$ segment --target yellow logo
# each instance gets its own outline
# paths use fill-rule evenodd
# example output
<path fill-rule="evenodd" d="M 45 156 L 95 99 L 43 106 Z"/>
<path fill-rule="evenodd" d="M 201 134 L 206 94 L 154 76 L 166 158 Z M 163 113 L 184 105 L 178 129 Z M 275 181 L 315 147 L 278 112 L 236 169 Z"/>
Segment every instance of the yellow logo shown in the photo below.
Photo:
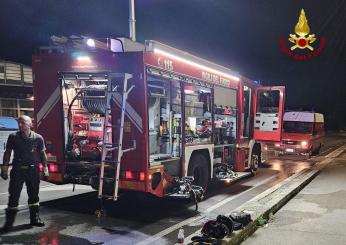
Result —
<path fill-rule="evenodd" d="M 295 33 L 297 34 L 290 34 L 290 37 L 287 39 L 291 42 L 295 44 L 295 45 L 290 48 L 291 50 L 295 50 L 296 48 L 303 49 L 307 48 L 312 51 L 315 49 L 310 45 L 310 44 L 314 42 L 316 39 L 315 34 L 308 34 L 310 33 L 310 29 L 305 13 L 304 9 L 302 9 L 300 15 L 298 22 L 295 27 Z"/>

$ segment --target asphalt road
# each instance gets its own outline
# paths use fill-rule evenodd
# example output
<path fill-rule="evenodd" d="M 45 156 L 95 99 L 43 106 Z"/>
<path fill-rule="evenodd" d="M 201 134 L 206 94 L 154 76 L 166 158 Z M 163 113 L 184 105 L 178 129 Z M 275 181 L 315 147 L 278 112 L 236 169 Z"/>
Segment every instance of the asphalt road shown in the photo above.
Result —
<path fill-rule="evenodd" d="M 45 228 L 30 228 L 24 224 L 28 223 L 28 212 L 25 207 L 27 197 L 24 190 L 20 203 L 24 209 L 18 214 L 15 225 L 16 230 L 10 233 L 1 235 L 0 244 L 104 244 L 175 244 L 179 228 L 183 227 L 186 237 L 201 227 L 206 220 L 215 218 L 217 214 L 228 213 L 253 197 L 297 172 L 309 167 L 319 160 L 324 159 L 323 155 L 346 141 L 346 134 L 329 134 L 325 141 L 325 145 L 320 156 L 313 157 L 308 160 L 304 157 L 294 156 L 285 156 L 278 158 L 271 157 L 267 163 L 258 169 L 256 176 L 247 178 L 232 184 L 219 183 L 215 182 L 209 186 L 206 198 L 199 205 L 199 211 L 195 212 L 195 207 L 190 203 L 177 200 L 164 200 L 132 195 L 123 195 L 118 202 L 104 202 L 106 215 L 97 220 L 94 212 L 99 206 L 95 192 L 91 192 L 89 187 L 77 186 L 77 192 L 73 194 L 71 185 L 54 186 L 48 183 L 42 182 L 41 197 L 42 204 L 41 211 L 41 217 L 47 223 Z M 0 222 L 4 222 L 3 210 L 7 201 L 7 182 L 0 180 L 0 208 Z"/>

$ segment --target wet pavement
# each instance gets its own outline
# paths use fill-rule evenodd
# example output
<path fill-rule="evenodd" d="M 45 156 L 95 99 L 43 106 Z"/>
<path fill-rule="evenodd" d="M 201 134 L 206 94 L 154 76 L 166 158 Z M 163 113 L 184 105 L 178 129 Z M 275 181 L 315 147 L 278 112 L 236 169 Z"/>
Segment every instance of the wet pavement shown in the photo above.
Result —
<path fill-rule="evenodd" d="M 41 213 L 42 219 L 47 223 L 45 228 L 29 228 L 25 225 L 28 221 L 28 213 L 25 209 L 19 213 L 15 224 L 17 231 L 1 235 L 0 244 L 135 244 L 141 242 L 141 244 L 172 244 L 176 241 L 178 229 L 183 226 L 186 237 L 200 228 L 207 219 L 221 213 L 228 213 L 255 196 L 304 168 L 308 168 L 323 157 L 319 156 L 308 160 L 303 157 L 295 156 L 289 156 L 278 158 L 273 158 L 260 168 L 256 176 L 242 180 L 234 184 L 228 185 L 224 183 L 212 183 L 209 187 L 206 199 L 199 204 L 199 212 L 195 212 L 194 207 L 191 203 L 174 200 L 165 200 L 133 195 L 122 196 L 118 202 L 104 202 L 106 215 L 98 221 L 94 213 L 99 206 L 95 192 L 89 192 L 72 197 L 42 203 Z M 343 141 L 343 137 L 335 136 L 327 139 L 324 151 L 328 151 Z M 7 195 L 1 195 L 1 203 L 5 202 Z M 0 223 L 4 221 L 4 216 L 0 214 Z M 53 190 L 48 195 L 58 194 Z M 23 206 L 26 201 L 23 191 Z M 41 199 L 46 195 L 41 191 Z M 56 188 L 63 188 L 61 185 Z"/>
<path fill-rule="evenodd" d="M 275 244 L 333 244 L 337 245 L 346 244 L 346 233 L 345 233 L 346 219 L 346 151 L 344 153 L 323 169 L 321 173 L 295 197 L 291 200 L 279 211 L 274 215 L 274 219 L 266 227 L 258 229 L 244 244 L 248 245 Z"/>

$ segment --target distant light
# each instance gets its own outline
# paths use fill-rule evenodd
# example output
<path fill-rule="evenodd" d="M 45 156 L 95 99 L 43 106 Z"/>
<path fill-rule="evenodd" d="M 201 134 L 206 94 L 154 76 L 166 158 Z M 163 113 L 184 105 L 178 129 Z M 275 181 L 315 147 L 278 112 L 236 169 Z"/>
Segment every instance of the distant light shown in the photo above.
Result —
<path fill-rule="evenodd" d="M 76 59 L 79 61 L 90 61 L 90 57 L 88 56 L 78 56 Z"/>
<path fill-rule="evenodd" d="M 191 65 L 198 68 L 217 74 L 221 76 L 229 78 L 236 81 L 239 81 L 240 79 L 239 77 L 228 74 L 220 71 L 195 62 L 184 58 L 157 48 L 154 48 L 154 52 L 171 58 L 182 62 L 186 64 Z"/>
<path fill-rule="evenodd" d="M 87 45 L 90 47 L 95 48 L 95 40 L 90 38 L 88 39 L 87 40 Z"/>

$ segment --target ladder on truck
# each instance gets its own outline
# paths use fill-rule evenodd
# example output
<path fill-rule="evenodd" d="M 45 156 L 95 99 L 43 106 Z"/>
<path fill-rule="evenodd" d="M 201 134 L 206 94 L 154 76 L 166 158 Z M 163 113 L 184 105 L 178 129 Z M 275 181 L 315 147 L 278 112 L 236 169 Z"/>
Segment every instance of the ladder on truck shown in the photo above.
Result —
<path fill-rule="evenodd" d="M 126 110 L 127 99 L 129 94 L 135 86 L 133 85 L 127 90 L 128 80 L 132 78 L 132 74 L 125 73 L 123 74 L 111 74 L 107 82 L 107 86 L 105 89 L 105 100 L 106 108 L 104 121 L 103 134 L 103 142 L 101 159 L 99 179 L 98 192 L 98 198 L 101 199 L 104 197 L 116 201 L 118 198 L 119 181 L 119 177 L 121 165 L 121 160 L 124 153 L 136 149 L 136 140 L 133 141 L 133 148 L 123 149 L 122 145 L 123 143 L 124 121 Z M 115 98 L 117 94 L 119 99 L 121 96 L 121 103 L 119 104 L 120 110 L 120 125 L 112 125 L 112 122 L 109 126 L 109 121 L 114 121 L 114 115 L 113 119 L 109 120 L 112 116 L 111 103 Z M 107 195 L 103 194 L 104 180 L 114 182 L 114 188 L 113 195 Z M 114 178 L 109 178 L 105 177 L 105 164 L 110 164 L 114 166 L 115 171 Z M 118 135 L 118 139 L 117 143 L 113 143 L 114 141 L 112 137 L 111 143 L 108 136 L 108 129 L 111 128 L 111 134 L 113 135 L 113 129 L 117 128 L 119 130 Z M 123 79 L 122 84 L 122 88 L 118 92 L 118 86 L 114 86 L 112 78 Z M 112 152 L 112 160 L 107 159 L 108 154 Z"/>

